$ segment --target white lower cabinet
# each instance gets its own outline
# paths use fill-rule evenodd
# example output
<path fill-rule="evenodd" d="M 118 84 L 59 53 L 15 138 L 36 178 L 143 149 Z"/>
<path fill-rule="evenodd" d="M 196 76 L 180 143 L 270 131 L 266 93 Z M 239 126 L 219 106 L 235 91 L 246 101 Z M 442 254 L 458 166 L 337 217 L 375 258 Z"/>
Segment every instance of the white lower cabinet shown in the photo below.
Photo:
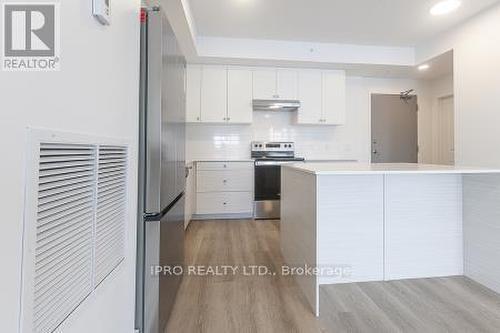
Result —
<path fill-rule="evenodd" d="M 232 216 L 236 215 L 249 216 L 253 215 L 253 181 L 254 177 L 253 162 L 198 162 L 196 177 L 196 215 L 206 216 L 211 215 L 219 217 L 225 215 Z"/>
<path fill-rule="evenodd" d="M 184 225 L 186 229 L 190 222 L 195 211 L 196 193 L 196 184 L 195 180 L 196 176 L 194 168 L 194 163 L 188 163 L 187 166 L 189 173 L 186 179 L 185 202 L 185 221 Z"/>
<path fill-rule="evenodd" d="M 197 213 L 201 215 L 237 214 L 247 214 L 252 212 L 252 206 L 253 196 L 251 192 L 207 192 L 203 193 L 197 193 Z"/>
<path fill-rule="evenodd" d="M 228 192 L 246 192 L 252 189 L 253 169 L 243 169 L 241 170 L 230 170 L 221 172 L 207 171 L 200 170 L 198 174 L 199 180 L 197 186 L 197 192 L 201 193 L 208 192 L 217 192 L 221 191 Z"/>

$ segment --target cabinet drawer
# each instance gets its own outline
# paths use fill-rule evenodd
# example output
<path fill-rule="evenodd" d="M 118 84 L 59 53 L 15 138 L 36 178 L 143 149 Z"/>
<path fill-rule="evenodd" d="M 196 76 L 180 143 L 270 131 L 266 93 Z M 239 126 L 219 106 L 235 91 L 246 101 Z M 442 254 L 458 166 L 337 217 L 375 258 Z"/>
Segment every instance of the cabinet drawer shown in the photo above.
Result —
<path fill-rule="evenodd" d="M 251 214 L 253 211 L 253 192 L 208 192 L 206 193 L 197 193 L 197 214 L 204 215 L 227 214 Z"/>
<path fill-rule="evenodd" d="M 230 169 L 225 171 L 213 170 L 199 170 L 197 177 L 197 192 L 253 192 L 253 169 L 246 168 L 244 169 Z"/>
<path fill-rule="evenodd" d="M 197 170 L 203 171 L 208 170 L 228 170 L 249 169 L 253 169 L 253 162 L 199 162 L 197 165 Z"/>

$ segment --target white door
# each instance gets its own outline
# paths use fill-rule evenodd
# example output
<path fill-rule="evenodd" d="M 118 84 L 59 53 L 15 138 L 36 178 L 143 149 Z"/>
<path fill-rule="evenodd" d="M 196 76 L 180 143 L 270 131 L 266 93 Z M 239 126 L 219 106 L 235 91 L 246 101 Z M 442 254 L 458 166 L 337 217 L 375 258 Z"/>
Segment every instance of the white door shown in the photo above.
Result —
<path fill-rule="evenodd" d="M 320 70 L 301 70 L 299 74 L 299 99 L 301 103 L 301 106 L 298 111 L 297 124 L 321 124 L 322 114 L 322 75 Z"/>
<path fill-rule="evenodd" d="M 322 73 L 322 103 L 323 107 L 322 122 L 329 125 L 341 125 L 345 124 L 346 118 L 346 77 L 344 71 L 328 71 Z"/>
<path fill-rule="evenodd" d="M 434 151 L 435 151 L 433 164 L 454 165 L 455 163 L 454 148 L 454 100 L 453 96 L 446 96 L 448 97 L 439 98 L 438 102 L 438 106 L 434 116 L 435 124 L 433 127 L 434 136 Z"/>
<path fill-rule="evenodd" d="M 284 100 L 296 100 L 298 95 L 298 71 L 294 70 L 282 69 L 277 69 L 277 94 L 279 99 Z"/>
<path fill-rule="evenodd" d="M 230 68 L 228 71 L 228 98 L 227 102 L 228 106 L 228 122 L 233 123 L 252 123 L 253 116 L 252 97 L 252 71 L 248 69 L 234 69 Z"/>
<path fill-rule="evenodd" d="M 261 99 L 268 100 L 277 98 L 277 94 L 276 89 L 277 84 L 276 69 L 259 69 L 253 71 L 253 99 Z"/>
<path fill-rule="evenodd" d="M 211 66 L 204 65 L 202 69 L 201 92 L 201 121 L 204 122 L 220 122 L 218 123 L 226 122 L 227 114 L 227 71 L 225 66 Z"/>
<path fill-rule="evenodd" d="M 201 65 L 187 65 L 187 78 L 186 101 L 186 121 L 190 123 L 194 122 L 198 122 L 202 119 L 200 117 L 201 107 Z"/>

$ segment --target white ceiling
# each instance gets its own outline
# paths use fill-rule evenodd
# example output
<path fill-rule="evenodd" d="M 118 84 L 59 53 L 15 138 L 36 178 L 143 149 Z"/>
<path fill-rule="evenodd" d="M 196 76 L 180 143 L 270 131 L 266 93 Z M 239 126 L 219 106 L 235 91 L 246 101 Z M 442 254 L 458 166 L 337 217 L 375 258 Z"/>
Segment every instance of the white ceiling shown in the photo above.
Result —
<path fill-rule="evenodd" d="M 279 40 L 393 46 L 412 46 L 450 28 L 495 3 L 499 0 L 462 0 L 462 5 L 457 11 L 446 16 L 437 17 L 430 15 L 429 10 L 438 0 L 189 0 L 197 30 L 197 34 L 201 36 Z"/>

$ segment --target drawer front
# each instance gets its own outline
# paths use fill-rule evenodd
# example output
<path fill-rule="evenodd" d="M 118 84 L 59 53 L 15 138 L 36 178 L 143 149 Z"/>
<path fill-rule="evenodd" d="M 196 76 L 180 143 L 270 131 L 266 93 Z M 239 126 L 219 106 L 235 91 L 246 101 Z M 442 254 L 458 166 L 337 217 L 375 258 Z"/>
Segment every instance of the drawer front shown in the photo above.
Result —
<path fill-rule="evenodd" d="M 214 192 L 210 193 L 197 193 L 197 214 L 204 215 L 229 214 L 251 214 L 253 211 L 253 196 L 252 192 Z"/>
<path fill-rule="evenodd" d="M 197 165 L 197 169 L 202 171 L 219 170 L 223 171 L 226 170 L 230 170 L 253 169 L 254 164 L 252 163 L 254 162 L 198 162 Z"/>
<path fill-rule="evenodd" d="M 253 169 L 242 169 L 240 170 L 214 171 L 199 170 L 197 177 L 197 192 L 253 192 Z"/>

